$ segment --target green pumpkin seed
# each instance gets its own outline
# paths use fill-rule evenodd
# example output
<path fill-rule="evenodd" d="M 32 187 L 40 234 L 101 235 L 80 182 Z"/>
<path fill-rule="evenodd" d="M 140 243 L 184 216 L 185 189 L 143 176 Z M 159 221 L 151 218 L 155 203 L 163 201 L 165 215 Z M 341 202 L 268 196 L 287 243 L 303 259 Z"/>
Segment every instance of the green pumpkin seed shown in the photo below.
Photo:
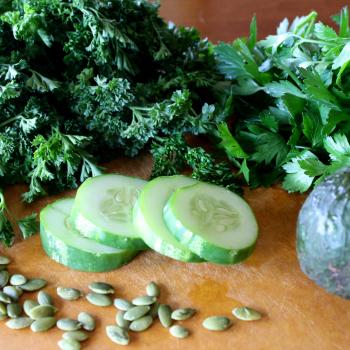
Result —
<path fill-rule="evenodd" d="M 79 290 L 74 288 L 58 287 L 57 289 L 57 293 L 62 299 L 70 301 L 76 300 L 78 299 L 82 296 L 82 292 Z"/>
<path fill-rule="evenodd" d="M 222 316 L 212 316 L 205 319 L 202 324 L 204 328 L 205 328 L 212 331 L 223 331 L 230 327 L 231 325 L 231 320 L 226 317 Z"/>
<path fill-rule="evenodd" d="M 47 281 L 43 279 L 35 278 L 33 279 L 31 279 L 25 283 L 26 284 L 21 285 L 21 290 L 22 288 L 25 292 L 26 291 L 30 292 L 39 290 L 43 288 L 47 285 Z"/>
<path fill-rule="evenodd" d="M 172 310 L 170 306 L 165 304 L 163 304 L 159 306 L 158 311 L 158 316 L 161 323 L 163 327 L 168 328 L 172 325 L 173 321 L 172 322 L 171 316 Z"/>
<path fill-rule="evenodd" d="M 37 301 L 31 300 L 25 300 L 23 304 L 23 308 L 25 313 L 29 316 L 30 310 L 39 305 Z"/>
<path fill-rule="evenodd" d="M 195 314 L 196 310 L 191 308 L 182 308 L 180 309 L 174 310 L 171 315 L 171 318 L 174 320 L 180 321 L 189 319 L 190 318 Z"/>
<path fill-rule="evenodd" d="M 20 294 L 16 287 L 14 286 L 7 286 L 3 288 L 3 292 L 10 297 L 14 301 L 18 301 L 20 296 Z"/>
<path fill-rule="evenodd" d="M 148 316 L 144 316 L 132 322 L 131 323 L 129 329 L 135 332 L 140 332 L 144 331 L 149 328 L 152 324 L 153 323 L 153 319 L 151 316 L 147 315 Z"/>
<path fill-rule="evenodd" d="M 7 308 L 5 304 L 1 302 L 0 303 L 0 315 L 7 315 Z"/>
<path fill-rule="evenodd" d="M 126 311 L 118 311 L 116 315 L 116 324 L 120 327 L 126 329 L 126 330 L 129 329 L 130 323 L 130 321 L 129 321 L 124 318 L 125 312 Z"/>
<path fill-rule="evenodd" d="M 160 304 L 157 302 L 155 303 L 151 306 L 151 311 L 150 309 L 149 315 L 152 316 L 153 319 L 157 317 L 158 315 L 158 311 Z"/>
<path fill-rule="evenodd" d="M 128 345 L 130 341 L 130 339 L 127 331 L 119 326 L 112 325 L 106 327 L 106 331 L 107 335 L 110 339 L 112 341 L 117 344 L 122 345 Z"/>
<path fill-rule="evenodd" d="M 6 304 L 8 304 L 12 302 L 12 301 L 11 297 L 6 294 L 5 293 L 0 291 L 0 302 L 2 302 Z"/>
<path fill-rule="evenodd" d="M 57 311 L 57 308 L 51 305 L 40 305 L 33 307 L 28 313 L 29 317 L 30 317 L 35 320 L 46 317 L 50 317 L 54 316 Z"/>
<path fill-rule="evenodd" d="M 89 286 L 88 285 L 89 289 L 98 294 L 114 294 L 115 291 L 113 287 L 109 284 L 102 282 L 93 282 Z"/>
<path fill-rule="evenodd" d="M 38 295 L 37 296 L 38 303 L 41 305 L 53 305 L 53 300 L 52 298 L 47 292 L 43 291 L 39 291 Z"/>
<path fill-rule="evenodd" d="M 241 320 L 248 321 L 252 321 L 261 319 L 262 315 L 262 314 L 255 310 L 251 308 L 247 307 L 237 307 L 239 308 L 234 308 L 232 312 L 235 317 Z"/>
<path fill-rule="evenodd" d="M 53 317 L 46 317 L 35 320 L 31 325 L 31 330 L 34 332 L 44 332 L 50 329 L 55 326 L 56 323 L 56 319 Z"/>
<path fill-rule="evenodd" d="M 106 307 L 111 305 L 113 304 L 112 300 L 109 296 L 101 294 L 98 294 L 94 292 L 92 292 L 87 294 L 86 298 L 91 304 L 102 307 Z"/>
<path fill-rule="evenodd" d="M 28 317 L 19 317 L 10 320 L 6 322 L 6 326 L 11 329 L 15 329 L 15 330 L 27 328 L 35 321 Z"/>
<path fill-rule="evenodd" d="M 189 334 L 189 333 L 188 329 L 179 325 L 174 325 L 169 328 L 169 330 L 170 334 L 175 337 L 178 338 L 182 338 L 180 339 L 186 338 Z"/>
<path fill-rule="evenodd" d="M 86 332 L 80 331 L 68 331 L 70 332 L 65 332 L 63 335 L 63 339 L 67 339 L 74 340 L 80 342 L 87 340 L 89 336 L 88 335 Z"/>
<path fill-rule="evenodd" d="M 58 328 L 64 331 L 73 331 L 80 330 L 82 326 L 82 325 L 79 321 L 68 318 L 65 318 L 58 320 L 56 325 L 57 325 Z"/>
<path fill-rule="evenodd" d="M 95 329 L 96 325 L 95 318 L 94 320 L 93 316 L 85 312 L 80 312 L 77 318 L 78 320 L 81 324 L 83 328 L 87 331 L 92 331 Z"/>
<path fill-rule="evenodd" d="M 0 254 L 0 265 L 8 265 L 10 263 L 10 259 L 8 257 L 4 256 L 1 256 Z"/>
<path fill-rule="evenodd" d="M 57 344 L 61 350 L 79 350 L 81 349 L 81 345 L 78 341 L 71 339 L 61 339 Z"/>
<path fill-rule="evenodd" d="M 9 280 L 9 274 L 7 270 L 2 270 L 4 271 L 0 271 L 0 288 L 2 288 L 7 285 L 7 284 Z"/>
<path fill-rule="evenodd" d="M 115 298 L 117 299 L 114 299 L 114 306 L 118 309 L 122 311 L 127 311 L 132 308 L 134 307 L 133 304 L 128 301 L 124 299 L 119 298 Z"/>
<path fill-rule="evenodd" d="M 16 303 L 12 303 L 7 305 L 7 313 L 8 317 L 13 318 L 17 318 L 21 316 L 22 312 L 22 306 L 20 304 Z"/>
<path fill-rule="evenodd" d="M 132 304 L 138 306 L 147 305 L 151 305 L 155 303 L 157 299 L 156 297 L 152 297 L 147 295 L 148 296 L 142 296 L 135 298 L 132 300 Z"/>
<path fill-rule="evenodd" d="M 11 276 L 10 280 L 10 284 L 14 286 L 19 286 L 25 284 L 27 282 L 27 278 L 24 276 L 20 274 L 15 274 Z"/>
<path fill-rule="evenodd" d="M 129 321 L 133 321 L 140 318 L 145 315 L 150 311 L 150 306 L 143 305 L 141 306 L 136 306 L 132 308 L 125 312 L 124 317 L 125 319 Z"/>
<path fill-rule="evenodd" d="M 146 287 L 146 292 L 148 296 L 155 297 L 159 297 L 160 293 L 160 289 L 158 285 L 154 282 L 152 280 Z"/>

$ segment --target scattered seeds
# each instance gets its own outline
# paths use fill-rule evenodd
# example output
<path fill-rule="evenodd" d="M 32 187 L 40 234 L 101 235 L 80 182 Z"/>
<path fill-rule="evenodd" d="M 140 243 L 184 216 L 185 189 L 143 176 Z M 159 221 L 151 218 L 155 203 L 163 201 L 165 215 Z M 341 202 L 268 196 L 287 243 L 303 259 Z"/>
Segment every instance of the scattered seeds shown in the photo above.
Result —
<path fill-rule="evenodd" d="M 0 271 L 0 288 L 1 288 L 7 285 L 7 284 L 9 280 L 9 274 L 7 270 L 2 270 L 4 271 Z"/>
<path fill-rule="evenodd" d="M 57 308 L 51 305 L 40 305 L 33 307 L 28 313 L 29 317 L 36 320 L 42 318 L 46 317 L 50 317 L 54 316 L 57 311 Z"/>
<path fill-rule="evenodd" d="M 152 324 L 153 323 L 153 319 L 151 316 L 147 315 L 137 319 L 132 322 L 131 323 L 129 329 L 135 332 L 140 332 L 144 331 L 149 328 Z"/>
<path fill-rule="evenodd" d="M 0 291 L 0 302 L 2 302 L 6 304 L 8 304 L 12 302 L 12 301 L 11 297 L 6 294 L 5 293 Z"/>
<path fill-rule="evenodd" d="M 152 316 L 153 320 L 154 319 L 158 316 L 158 309 L 160 305 L 157 301 L 156 303 L 154 303 L 151 307 L 151 311 L 150 309 L 149 315 Z"/>
<path fill-rule="evenodd" d="M 24 276 L 20 274 L 15 274 L 11 276 L 10 280 L 10 284 L 14 286 L 19 286 L 25 284 L 27 282 L 27 278 Z"/>
<path fill-rule="evenodd" d="M 85 312 L 80 312 L 77 318 L 78 320 L 81 324 L 84 330 L 85 329 L 87 331 L 92 331 L 95 329 L 96 325 L 95 318 L 94 320 L 93 316 Z"/>
<path fill-rule="evenodd" d="M 3 292 L 10 297 L 14 301 L 18 301 L 20 296 L 20 292 L 18 290 L 15 286 L 7 286 L 3 288 Z"/>
<path fill-rule="evenodd" d="M 183 308 L 175 310 L 174 310 L 171 315 L 171 318 L 174 320 L 183 321 L 181 320 L 186 320 L 190 318 L 195 314 L 196 310 L 192 308 Z"/>
<path fill-rule="evenodd" d="M 122 345 L 128 345 L 130 341 L 130 339 L 127 331 L 119 326 L 112 325 L 106 327 L 106 331 L 107 335 L 110 339 L 112 341 L 117 344 Z"/>
<path fill-rule="evenodd" d="M 172 325 L 173 321 L 172 322 L 171 316 L 172 310 L 170 306 L 165 304 L 161 304 L 158 309 L 158 316 L 161 323 L 163 327 L 168 328 Z"/>
<path fill-rule="evenodd" d="M 262 315 L 262 314 L 255 310 L 251 308 L 247 307 L 239 307 L 233 309 L 232 314 L 237 318 L 241 320 L 248 321 L 252 321 L 261 319 Z"/>
<path fill-rule="evenodd" d="M 38 303 L 41 305 L 53 305 L 53 300 L 52 298 L 47 292 L 43 291 L 39 291 L 37 297 Z"/>
<path fill-rule="evenodd" d="M 19 318 L 10 319 L 10 320 L 6 322 L 6 326 L 11 329 L 17 329 L 15 330 L 27 328 L 35 321 L 28 317 L 17 317 Z"/>
<path fill-rule="evenodd" d="M 126 311 L 118 311 L 116 315 L 116 324 L 120 327 L 126 329 L 126 330 L 129 329 L 130 323 L 130 321 L 129 321 L 124 318 L 125 312 Z"/>
<path fill-rule="evenodd" d="M 178 338 L 186 338 L 189 334 L 189 333 L 188 329 L 179 325 L 174 325 L 169 328 L 169 330 L 170 334 L 175 337 Z"/>
<path fill-rule="evenodd" d="M 39 290 L 43 288 L 47 285 L 47 281 L 43 279 L 35 278 L 33 279 L 31 279 L 21 286 L 21 288 L 25 291 L 26 291 L 30 292 Z"/>
<path fill-rule="evenodd" d="M 61 350 L 79 350 L 81 349 L 81 345 L 78 341 L 71 339 L 61 339 L 57 344 Z"/>
<path fill-rule="evenodd" d="M 223 331 L 230 327 L 231 325 L 231 320 L 226 317 L 222 316 L 212 316 L 205 319 L 202 324 L 204 328 L 205 328 L 212 331 Z"/>
<path fill-rule="evenodd" d="M 1 302 L 0 303 L 0 315 L 7 315 L 7 308 L 5 304 Z"/>
<path fill-rule="evenodd" d="M 71 301 L 79 299 L 82 295 L 82 293 L 80 290 L 73 288 L 59 287 L 58 286 L 57 291 L 58 296 L 65 300 Z"/>
<path fill-rule="evenodd" d="M 58 320 L 56 325 L 57 325 L 58 328 L 64 331 L 75 331 L 81 329 L 82 325 L 79 321 L 68 318 L 64 318 L 59 320 Z"/>
<path fill-rule="evenodd" d="M 31 330 L 34 332 L 44 332 L 50 329 L 55 326 L 56 322 L 56 319 L 53 317 L 44 317 L 34 321 L 31 325 Z"/>
<path fill-rule="evenodd" d="M 65 332 L 63 335 L 63 339 L 69 339 L 74 340 L 80 342 L 87 340 L 88 338 L 89 337 L 87 333 L 82 331 L 68 331 L 70 332 Z"/>
<path fill-rule="evenodd" d="M 124 314 L 124 318 L 129 321 L 133 321 L 147 314 L 150 310 L 150 306 L 143 305 L 141 306 L 136 306 L 130 309 Z"/>
<path fill-rule="evenodd" d="M 133 304 L 128 301 L 124 299 L 119 298 L 115 298 L 117 299 L 114 299 L 114 306 L 118 309 L 122 311 L 127 311 L 132 308 L 134 307 Z"/>
<path fill-rule="evenodd" d="M 8 257 L 4 256 L 1 256 L 0 254 L 0 265 L 8 265 L 10 263 L 10 259 Z"/>
<path fill-rule="evenodd" d="M 151 305 L 156 302 L 157 298 L 146 295 L 147 296 L 142 296 L 135 298 L 132 300 L 132 304 L 136 305 L 137 306 L 147 305 Z"/>
<path fill-rule="evenodd" d="M 13 318 L 17 318 L 21 316 L 22 312 L 22 306 L 20 304 L 16 303 L 10 303 L 12 304 L 7 304 L 7 313 L 8 317 Z"/>
<path fill-rule="evenodd" d="M 160 293 L 160 289 L 158 285 L 154 282 L 152 280 L 146 287 L 146 292 L 148 296 L 155 297 L 159 297 Z"/>
<path fill-rule="evenodd" d="M 32 300 L 27 299 L 29 300 L 25 300 L 23 304 L 23 308 L 25 313 L 29 316 L 30 310 L 39 305 L 40 304 L 36 301 Z"/>
<path fill-rule="evenodd" d="M 91 304 L 102 307 L 106 307 L 112 305 L 113 303 L 110 297 L 106 295 L 100 294 L 94 293 L 96 292 L 92 292 L 87 294 L 86 298 Z"/>
<path fill-rule="evenodd" d="M 114 294 L 115 290 L 114 289 L 110 284 L 102 282 L 94 282 L 89 285 L 89 289 L 96 293 L 101 294 Z"/>

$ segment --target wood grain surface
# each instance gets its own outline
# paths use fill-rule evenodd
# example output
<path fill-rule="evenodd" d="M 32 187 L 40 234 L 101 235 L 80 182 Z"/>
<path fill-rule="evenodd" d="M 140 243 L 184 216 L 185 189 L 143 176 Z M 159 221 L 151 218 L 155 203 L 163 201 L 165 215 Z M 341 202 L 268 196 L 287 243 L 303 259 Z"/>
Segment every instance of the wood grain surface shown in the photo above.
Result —
<path fill-rule="evenodd" d="M 194 318 L 182 323 L 191 330 L 191 336 L 184 340 L 176 340 L 157 322 L 146 333 L 132 334 L 130 349 L 181 349 L 284 350 L 350 350 L 350 302 L 331 295 L 316 286 L 301 273 L 295 253 L 295 221 L 305 196 L 289 195 L 278 187 L 268 189 L 246 190 L 245 197 L 255 212 L 260 228 L 260 235 L 255 253 L 245 263 L 234 266 L 221 266 L 210 264 L 185 264 L 159 255 L 151 251 L 143 252 L 128 265 L 113 272 L 97 274 L 76 272 L 54 262 L 47 257 L 41 248 L 39 236 L 33 237 L 27 241 L 18 243 L 11 249 L 0 248 L 0 252 L 10 256 L 13 261 L 9 268 L 11 273 L 21 272 L 30 277 L 41 277 L 50 281 L 46 290 L 55 296 L 55 302 L 59 309 L 58 317 L 76 317 L 79 311 L 88 311 L 98 318 L 98 328 L 82 348 L 88 350 L 112 350 L 120 347 L 111 343 L 105 334 L 105 326 L 114 323 L 116 311 L 115 307 L 101 308 L 90 305 L 83 299 L 72 302 L 64 302 L 57 297 L 55 291 L 57 286 L 77 287 L 87 293 L 87 285 L 93 281 L 105 281 L 115 285 L 117 297 L 131 298 L 143 294 L 146 284 L 153 279 L 162 286 L 161 301 L 176 307 L 188 306 L 197 308 L 198 312 Z M 338 0 L 296 1 L 166 0 L 161 13 L 167 18 L 188 25 L 196 25 L 213 40 L 230 40 L 235 36 L 246 34 L 250 18 L 254 12 L 258 14 L 262 36 L 272 30 L 281 18 L 301 14 L 315 7 L 322 15 L 322 20 L 346 3 Z M 46 350 L 57 349 L 56 343 L 64 332 L 54 329 L 42 334 L 34 334 L 27 330 L 17 331 L 9 330 L 1 321 L 0 326 L 0 350 Z M 239 305 L 247 305 L 259 310 L 265 315 L 261 321 L 249 323 L 235 320 L 231 329 L 222 333 L 212 333 L 201 328 L 202 319 L 210 315 L 231 315 L 232 308 Z M 108 170 L 148 178 L 151 167 L 151 159 L 146 153 L 135 159 L 118 159 L 108 165 Z M 25 186 L 16 186 L 8 189 L 6 193 L 10 208 L 19 216 L 39 210 L 59 196 L 40 199 L 30 207 L 22 205 L 20 198 Z M 34 300 L 36 293 L 24 295 Z M 73 196 L 74 190 L 61 195 Z"/>

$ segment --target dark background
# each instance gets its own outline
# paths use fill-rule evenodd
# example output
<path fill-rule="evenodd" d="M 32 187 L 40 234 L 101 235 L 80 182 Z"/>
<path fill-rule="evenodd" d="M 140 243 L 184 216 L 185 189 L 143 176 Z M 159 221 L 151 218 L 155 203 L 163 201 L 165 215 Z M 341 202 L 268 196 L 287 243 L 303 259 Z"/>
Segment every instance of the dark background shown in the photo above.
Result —
<path fill-rule="evenodd" d="M 326 22 L 331 23 L 329 17 L 334 14 L 340 11 L 342 7 L 350 3 L 349 1 L 339 0 L 161 0 L 161 13 L 163 17 L 180 25 L 193 26 L 197 27 L 201 32 L 203 37 L 207 37 L 211 40 L 215 42 L 219 40 L 226 41 L 232 41 L 233 37 L 244 36 L 248 34 L 249 24 L 253 15 L 257 15 L 259 34 L 260 38 L 275 32 L 275 29 L 279 22 L 285 17 L 292 19 L 296 16 L 307 15 L 311 10 L 316 10 L 319 14 L 319 19 Z"/>

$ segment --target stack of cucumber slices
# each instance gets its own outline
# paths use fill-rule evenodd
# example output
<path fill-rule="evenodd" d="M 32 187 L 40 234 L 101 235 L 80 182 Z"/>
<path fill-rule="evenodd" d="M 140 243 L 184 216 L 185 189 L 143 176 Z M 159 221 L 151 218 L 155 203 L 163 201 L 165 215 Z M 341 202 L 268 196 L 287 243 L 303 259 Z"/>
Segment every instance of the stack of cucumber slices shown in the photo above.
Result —
<path fill-rule="evenodd" d="M 84 271 L 99 272 L 115 269 L 127 263 L 141 251 L 149 247 L 163 255 L 185 262 L 198 262 L 207 261 L 220 264 L 234 264 L 246 259 L 253 251 L 258 233 L 258 226 L 254 215 L 250 207 L 242 198 L 223 188 L 180 175 L 156 178 L 149 182 L 137 178 L 114 174 L 107 174 L 88 179 L 78 189 L 75 199 L 69 198 L 59 200 L 45 207 L 40 214 L 40 233 L 43 247 L 47 254 L 56 261 L 72 268 Z"/>

